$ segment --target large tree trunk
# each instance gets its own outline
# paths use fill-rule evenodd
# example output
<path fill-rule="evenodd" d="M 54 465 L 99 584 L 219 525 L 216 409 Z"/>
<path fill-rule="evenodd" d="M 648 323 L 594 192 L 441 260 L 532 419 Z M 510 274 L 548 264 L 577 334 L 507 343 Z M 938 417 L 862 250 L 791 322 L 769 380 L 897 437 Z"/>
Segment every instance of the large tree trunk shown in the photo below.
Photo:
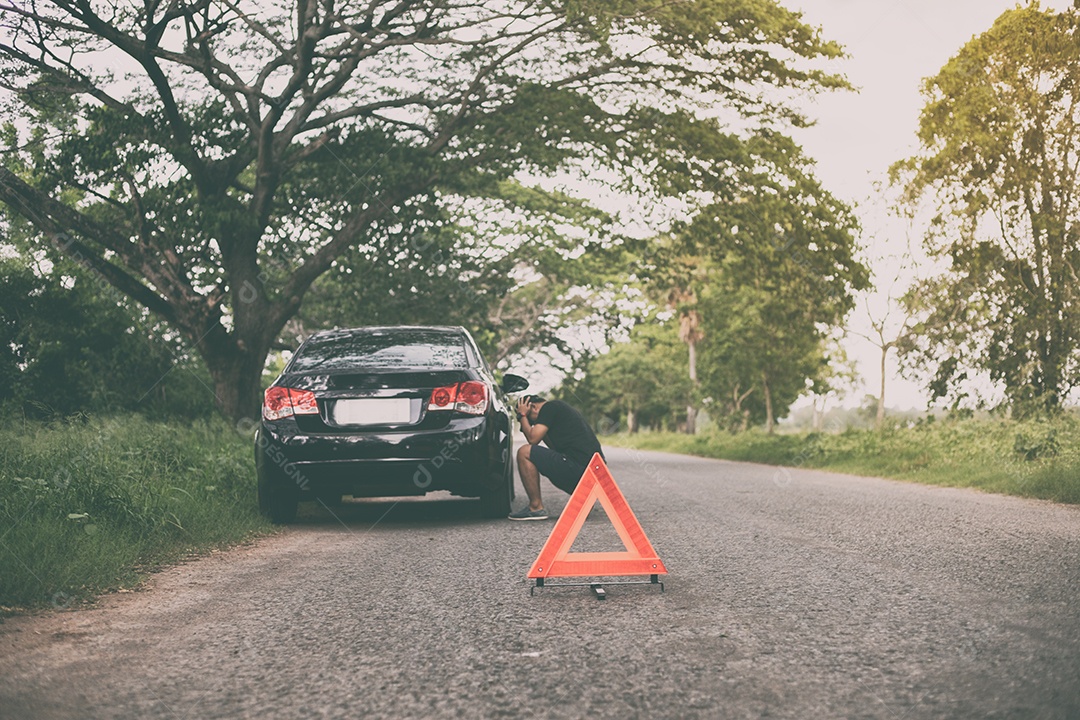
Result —
<path fill-rule="evenodd" d="M 262 396 L 261 378 L 267 352 L 250 352 L 237 349 L 231 357 L 218 358 L 214 363 L 207 362 L 209 371 L 213 380 L 215 397 L 219 409 L 224 416 L 234 422 L 258 418 L 261 414 Z"/>
<path fill-rule="evenodd" d="M 222 414 L 232 422 L 260 418 L 262 401 L 262 374 L 269 351 L 285 323 L 298 309 L 302 298 L 296 295 L 285 302 L 275 302 L 268 297 L 264 288 L 252 281 L 238 284 L 238 290 L 233 293 L 233 330 L 228 332 L 218 321 L 196 341 L 196 345 L 213 380 L 216 403 Z"/>

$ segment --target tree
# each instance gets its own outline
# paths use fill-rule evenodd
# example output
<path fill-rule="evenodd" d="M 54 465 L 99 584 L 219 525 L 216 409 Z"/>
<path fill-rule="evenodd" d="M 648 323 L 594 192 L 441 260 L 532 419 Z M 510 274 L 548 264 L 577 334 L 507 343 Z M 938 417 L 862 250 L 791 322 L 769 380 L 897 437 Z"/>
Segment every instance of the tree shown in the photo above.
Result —
<path fill-rule="evenodd" d="M 822 379 L 829 366 L 823 350 L 824 335 L 800 316 L 801 309 L 793 308 L 774 292 L 747 287 L 726 287 L 722 284 L 712 289 L 702 300 L 702 315 L 706 324 L 702 346 L 703 371 L 703 388 L 714 398 L 730 399 L 727 425 L 732 429 L 745 429 L 750 420 L 763 421 L 768 434 L 774 431 L 776 418 L 784 416 L 788 408 L 807 388 L 807 383 Z"/>
<path fill-rule="evenodd" d="M 682 340 L 692 350 L 695 372 L 689 375 L 688 418 L 699 398 L 696 380 L 700 380 L 701 392 L 712 398 L 730 429 L 745 429 L 751 420 L 763 420 L 768 432 L 773 432 L 776 419 L 811 385 L 824 383 L 830 371 L 825 345 L 830 333 L 854 306 L 853 292 L 868 285 L 868 270 L 854 257 L 856 222 L 849 208 L 826 192 L 812 175 L 812 165 L 788 138 L 764 132 L 741 145 L 738 153 L 725 159 L 725 153 L 715 152 L 716 172 L 725 179 L 710 203 L 706 203 L 690 221 L 678 224 L 670 237 L 653 238 L 634 264 L 653 299 L 675 312 Z M 668 374 L 669 382 L 687 374 L 677 370 Z M 595 374 L 596 362 L 587 370 Z"/>
<path fill-rule="evenodd" d="M 599 424 L 607 420 L 607 426 L 625 417 L 627 432 L 636 433 L 640 427 L 676 427 L 679 416 L 685 411 L 693 387 L 685 371 L 685 350 L 673 322 L 661 323 L 653 317 L 634 327 L 627 341 L 614 344 L 607 353 L 592 358 L 585 368 L 584 376 L 580 381 L 565 383 L 559 393 L 581 408 L 592 422 Z"/>
<path fill-rule="evenodd" d="M 880 388 L 877 400 L 877 408 L 875 418 L 875 427 L 880 430 L 884 425 L 886 401 L 887 365 L 888 356 L 891 350 L 908 342 L 908 336 L 912 329 L 913 317 L 910 310 L 904 313 L 902 324 L 897 328 L 889 329 L 889 317 L 892 307 L 882 315 L 875 319 L 868 306 L 867 310 L 874 336 L 864 335 L 880 352 Z"/>
<path fill-rule="evenodd" d="M 925 198 L 933 199 L 936 214 L 927 231 L 926 244 L 930 253 L 951 263 L 949 273 L 923 282 L 922 298 L 934 301 L 912 349 L 937 366 L 935 391 L 949 392 L 968 371 L 984 371 L 1003 387 L 1015 413 L 1054 412 L 1080 380 L 1080 277 L 1080 193 L 1077 184 L 1080 150 L 1076 140 L 1080 126 L 1080 12 L 1074 9 L 1055 14 L 1034 4 L 1004 12 L 987 32 L 971 40 L 923 88 L 927 102 L 919 122 L 920 154 L 892 168 L 894 181 L 905 184 L 907 197 L 914 207 Z"/>
<path fill-rule="evenodd" d="M 753 157 L 740 165 L 746 170 L 731 176 L 724 195 L 705 207 L 691 221 L 678 229 L 678 242 L 686 251 L 705 256 L 715 269 L 708 281 L 708 297 L 699 299 L 703 338 L 702 364 L 710 368 L 706 388 L 714 398 L 733 398 L 732 412 L 741 412 L 743 399 L 762 409 L 767 432 L 773 432 L 775 421 L 828 365 L 823 348 L 829 330 L 839 325 L 854 305 L 853 293 L 868 286 L 868 270 L 854 256 L 857 223 L 849 208 L 822 188 L 813 175 L 813 165 L 790 139 L 765 133 L 744 146 Z"/>
<path fill-rule="evenodd" d="M 901 261 L 892 280 L 887 288 L 879 288 L 884 307 L 876 310 L 872 309 L 869 296 L 864 298 L 865 317 L 869 320 L 872 335 L 858 332 L 853 333 L 865 339 L 878 349 L 880 362 L 880 388 L 874 427 L 881 429 L 884 425 L 886 401 L 887 363 L 889 353 L 894 349 L 907 350 L 912 344 L 911 334 L 916 320 L 918 290 L 911 290 L 902 298 L 897 297 L 898 293 L 895 289 L 897 283 L 908 268 L 906 260 L 910 260 L 910 256 L 906 256 Z"/>
<path fill-rule="evenodd" d="M 404 250 L 410 239 L 437 226 L 448 200 L 498 197 L 499 185 L 522 172 L 542 177 L 558 171 L 604 179 L 628 191 L 681 194 L 708 188 L 718 180 L 698 150 L 728 136 L 700 109 L 721 107 L 761 125 L 803 122 L 776 93 L 845 86 L 841 79 L 797 65 L 801 59 L 836 57 L 840 49 L 772 0 L 567 2 L 528 0 L 399 0 L 351 5 L 325 0 L 294 0 L 275 9 L 242 0 L 146 2 L 51 0 L 33 4 L 0 0 L 0 58 L 5 62 L 4 82 L 18 100 L 20 125 L 33 124 L 32 135 L 11 140 L 0 175 L 0 201 L 35 224 L 54 251 L 74 258 L 177 329 L 206 361 L 222 411 L 233 417 L 254 415 L 259 403 L 259 377 L 267 354 L 314 284 L 351 248 L 386 245 Z"/>
<path fill-rule="evenodd" d="M 665 256 L 661 266 L 650 280 L 655 294 L 660 294 L 667 307 L 675 313 L 678 324 L 678 337 L 687 347 L 687 374 L 692 391 L 687 396 L 685 432 L 689 434 L 696 434 L 697 405 L 700 401 L 698 371 L 698 345 L 703 338 L 702 320 L 698 305 L 698 292 L 706 281 L 710 270 L 705 258 L 676 254 L 667 243 L 659 250 Z"/>
<path fill-rule="evenodd" d="M 574 354 L 558 331 L 568 324 L 585 321 L 603 334 L 617 318 L 594 311 L 607 282 L 615 278 L 609 267 L 619 267 L 622 252 L 595 239 L 608 234 L 609 216 L 560 193 L 538 193 L 508 181 L 499 192 L 516 196 L 517 213 L 506 219 L 492 202 L 440 212 L 439 224 L 409 239 L 404 249 L 386 242 L 347 250 L 333 267 L 312 286 L 298 315 L 283 334 L 304 338 L 309 332 L 342 323 L 341 318 L 363 318 L 364 324 L 451 324 L 469 327 L 487 358 L 496 365 L 525 348 L 551 347 L 559 353 Z M 570 225 L 580 231 L 578 236 L 559 233 L 556 228 Z M 584 250 L 581 257 L 572 261 L 573 254 Z"/>

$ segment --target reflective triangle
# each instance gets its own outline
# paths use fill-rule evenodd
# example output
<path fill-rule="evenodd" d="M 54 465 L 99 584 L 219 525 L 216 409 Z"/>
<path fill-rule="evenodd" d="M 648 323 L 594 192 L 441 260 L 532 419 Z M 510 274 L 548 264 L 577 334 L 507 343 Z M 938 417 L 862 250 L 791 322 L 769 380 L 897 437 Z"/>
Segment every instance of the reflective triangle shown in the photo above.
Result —
<path fill-rule="evenodd" d="M 615 482 L 601 456 L 597 453 L 592 458 L 529 573 L 528 578 L 639 575 L 666 574 L 666 570 Z M 626 548 L 625 552 L 569 552 L 589 513 L 598 499 Z"/>

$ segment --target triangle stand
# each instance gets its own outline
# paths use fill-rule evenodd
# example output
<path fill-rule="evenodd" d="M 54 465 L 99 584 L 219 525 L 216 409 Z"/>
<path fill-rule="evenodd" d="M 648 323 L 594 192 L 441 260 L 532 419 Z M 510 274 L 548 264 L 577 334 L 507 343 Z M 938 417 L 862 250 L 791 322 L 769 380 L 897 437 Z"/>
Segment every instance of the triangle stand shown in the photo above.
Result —
<path fill-rule="evenodd" d="M 659 575 L 667 572 L 610 473 L 602 457 L 598 453 L 593 456 L 529 573 L 528 578 L 536 580 L 530 594 L 538 587 L 589 586 L 600 600 L 606 599 L 603 584 L 645 584 L 658 585 L 663 593 L 663 583 L 659 581 Z M 589 513 L 598 499 L 627 550 L 620 552 L 569 552 Z M 649 580 L 546 584 L 548 578 L 565 577 L 631 576 L 649 576 Z"/>

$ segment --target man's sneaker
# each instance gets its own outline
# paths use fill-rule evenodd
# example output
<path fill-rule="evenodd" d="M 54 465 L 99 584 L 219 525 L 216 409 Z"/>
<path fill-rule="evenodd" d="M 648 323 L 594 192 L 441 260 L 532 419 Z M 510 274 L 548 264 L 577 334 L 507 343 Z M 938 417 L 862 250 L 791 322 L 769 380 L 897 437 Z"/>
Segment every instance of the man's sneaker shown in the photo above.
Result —
<path fill-rule="evenodd" d="M 536 520 L 547 520 L 549 516 L 545 509 L 535 510 L 530 510 L 527 504 L 525 507 L 518 511 L 507 515 L 508 519 L 521 521 Z"/>

